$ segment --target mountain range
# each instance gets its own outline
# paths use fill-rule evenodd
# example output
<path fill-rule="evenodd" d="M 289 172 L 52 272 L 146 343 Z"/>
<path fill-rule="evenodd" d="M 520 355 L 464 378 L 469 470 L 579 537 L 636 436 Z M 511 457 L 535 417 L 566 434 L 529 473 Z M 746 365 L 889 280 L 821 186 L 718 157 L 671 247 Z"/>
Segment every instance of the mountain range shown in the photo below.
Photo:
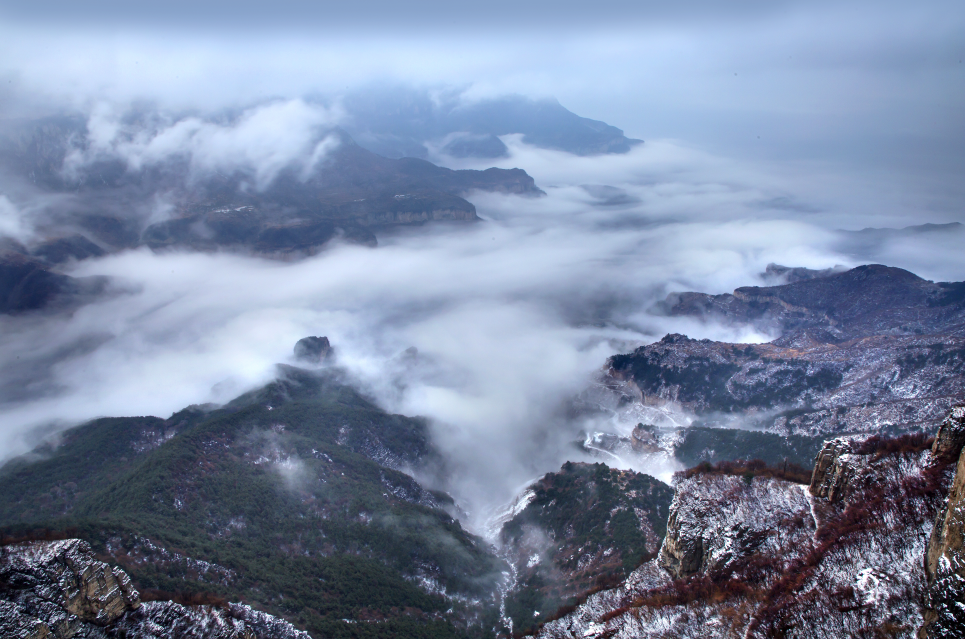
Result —
<path fill-rule="evenodd" d="M 277 381 L 222 406 L 191 406 L 169 417 L 103 418 L 80 426 L 0 469 L 0 522 L 15 575 L 40 570 L 23 557 L 48 565 L 67 548 L 53 538 L 79 538 L 91 546 L 69 546 L 123 572 L 133 593 L 101 627 L 147 638 L 152 616 L 171 615 L 185 624 L 226 624 L 229 611 L 256 637 L 283 637 L 302 628 L 314 636 L 378 636 L 475 637 L 530 633 L 538 637 L 786 636 L 839 636 L 865 628 L 897 636 L 962 636 L 955 610 L 962 600 L 961 487 L 965 464 L 960 354 L 931 346 L 962 339 L 960 283 L 933 284 L 899 269 L 872 265 L 844 271 L 770 270 L 791 282 L 771 287 L 740 289 L 730 296 L 674 295 L 660 306 L 663 311 L 781 326 L 785 335 L 767 345 L 722 344 L 675 335 L 606 362 L 603 386 L 620 397 L 624 412 L 646 407 L 699 420 L 674 428 L 640 423 L 629 437 L 600 434 L 591 442 L 643 460 L 659 455 L 688 460 L 690 468 L 675 475 L 672 488 L 647 474 L 572 461 L 533 482 L 493 520 L 488 541 L 461 528 L 459 507 L 445 491 L 451 471 L 432 443 L 424 420 L 385 413 L 353 388 L 326 338 L 306 338 L 294 349 L 304 367 L 279 366 Z M 57 624 L 38 583 L 0 571 L 6 604 L 24 624 Z M 755 430 L 733 429 L 735 418 L 756 419 Z M 270 631 L 258 613 L 279 620 Z M 915 413 L 891 405 L 931 407 Z"/>

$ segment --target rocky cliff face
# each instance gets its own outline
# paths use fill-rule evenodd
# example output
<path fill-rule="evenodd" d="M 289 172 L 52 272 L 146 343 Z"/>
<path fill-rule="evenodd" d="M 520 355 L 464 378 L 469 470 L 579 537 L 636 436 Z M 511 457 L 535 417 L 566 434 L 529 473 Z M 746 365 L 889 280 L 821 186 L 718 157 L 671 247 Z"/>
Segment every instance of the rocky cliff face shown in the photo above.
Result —
<path fill-rule="evenodd" d="M 775 541 L 773 534 L 786 521 L 801 517 L 803 524 L 794 528 L 794 535 L 813 535 L 813 521 L 804 515 L 810 510 L 807 496 L 800 486 L 783 481 L 764 477 L 747 479 L 743 477 L 713 474 L 700 474 L 675 482 L 675 493 L 667 525 L 667 534 L 660 551 L 658 561 L 676 580 L 700 573 L 722 572 L 749 552 L 762 552 Z"/>
<path fill-rule="evenodd" d="M 956 471 L 945 506 L 936 519 L 925 560 L 925 568 L 929 587 L 926 601 L 925 622 L 919 634 L 921 638 L 931 637 L 956 638 L 965 637 L 965 407 L 956 407 L 941 426 L 932 452 L 946 458 L 953 457 L 958 450 Z"/>
<path fill-rule="evenodd" d="M 659 558 L 641 566 L 621 586 L 592 595 L 572 612 L 544 624 L 535 635 L 542 638 L 599 638 L 813 637 L 868 636 L 912 637 L 924 619 L 920 605 L 927 588 L 922 562 L 933 524 L 951 479 L 951 466 L 930 451 L 924 438 L 877 439 L 829 442 L 817 460 L 811 488 L 772 478 L 693 472 L 677 477 L 666 537 Z M 947 547 L 954 555 L 954 532 Z M 959 610 L 949 605 L 950 615 Z"/>
<path fill-rule="evenodd" d="M 825 499 L 832 502 L 839 501 L 849 492 L 853 491 L 856 477 L 862 470 L 864 466 L 864 456 L 854 455 L 854 447 L 851 440 L 841 438 L 826 442 L 816 459 L 809 490 L 812 495 Z"/>
<path fill-rule="evenodd" d="M 186 606 L 169 601 L 141 602 L 127 574 L 122 570 L 95 559 L 89 545 L 78 539 L 45 542 L 39 541 L 7 545 L 0 552 L 0 635 L 14 639 L 69 639 L 73 637 L 102 638 L 119 636 L 131 639 L 151 639 L 163 637 L 183 637 L 213 639 L 309 639 L 307 633 L 297 631 L 288 623 L 237 604 L 224 608 L 208 606 Z"/>
<path fill-rule="evenodd" d="M 965 406 L 954 406 L 949 414 L 939 427 L 932 449 L 933 454 L 938 457 L 944 457 L 955 458 L 965 445 Z"/>

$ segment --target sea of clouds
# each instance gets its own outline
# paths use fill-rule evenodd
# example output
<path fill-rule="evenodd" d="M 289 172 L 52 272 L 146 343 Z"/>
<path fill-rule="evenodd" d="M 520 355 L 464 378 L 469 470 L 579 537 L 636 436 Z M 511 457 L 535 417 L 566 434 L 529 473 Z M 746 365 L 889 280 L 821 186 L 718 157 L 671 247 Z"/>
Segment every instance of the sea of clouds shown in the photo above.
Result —
<path fill-rule="evenodd" d="M 527 169 L 547 195 L 537 198 L 478 192 L 469 195 L 483 221 L 472 224 L 436 224 L 384 233 L 377 249 L 337 242 L 316 256 L 289 263 L 234 253 L 154 253 L 144 248 L 72 265 L 71 276 L 109 276 L 113 293 L 68 314 L 0 317 L 0 450 L 5 458 L 27 451 L 41 437 L 93 417 L 109 415 L 167 415 L 190 404 L 226 401 L 273 378 L 277 362 L 291 362 L 294 342 L 307 335 L 327 335 L 354 382 L 388 411 L 430 417 L 435 441 L 450 463 L 452 492 L 476 515 L 510 499 L 519 486 L 570 459 L 585 457 L 574 445 L 583 424 L 566 417 L 566 404 L 593 383 L 609 356 L 655 340 L 670 332 L 735 342 L 759 342 L 775 338 L 740 326 L 723 326 L 652 314 L 651 306 L 673 291 L 728 292 L 738 286 L 762 283 L 760 275 L 769 263 L 820 268 L 866 262 L 849 254 L 836 229 L 841 220 L 851 227 L 875 220 L 843 215 L 841 202 L 815 186 L 814 180 L 710 155 L 674 141 L 651 140 L 624 155 L 583 157 L 526 146 L 518 136 L 505 136 L 511 155 L 499 164 Z M 906 267 L 930 279 L 965 279 L 960 233 L 905 238 L 874 247 L 891 265 Z M 290 164 L 312 156 L 312 118 L 296 117 Z M 454 167 L 486 167 L 489 163 L 454 159 L 438 154 L 432 159 Z M 180 148 L 205 158 L 204 141 L 188 135 Z M 150 148 L 155 138 L 142 138 L 141 150 Z M 259 152 L 237 155 L 244 164 Z"/>

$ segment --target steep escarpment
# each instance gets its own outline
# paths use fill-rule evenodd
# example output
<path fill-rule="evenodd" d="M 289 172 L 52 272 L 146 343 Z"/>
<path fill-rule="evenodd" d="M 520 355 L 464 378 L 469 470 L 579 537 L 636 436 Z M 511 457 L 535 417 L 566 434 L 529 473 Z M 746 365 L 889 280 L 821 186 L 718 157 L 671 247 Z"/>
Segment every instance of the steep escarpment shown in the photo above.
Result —
<path fill-rule="evenodd" d="M 72 637 L 126 637 L 130 639 L 152 639 L 156 637 L 174 637 L 217 639 L 309 639 L 308 634 L 297 630 L 289 623 L 240 604 L 186 605 L 171 601 L 142 601 L 126 572 L 94 558 L 90 545 L 78 538 L 58 541 L 34 541 L 7 545 L 0 549 L 0 635 L 10 639 L 68 639 Z"/>
<path fill-rule="evenodd" d="M 912 638 L 924 618 L 920 603 L 928 588 L 922 565 L 934 522 L 952 479 L 952 465 L 932 453 L 930 440 L 923 438 L 877 438 L 829 442 L 814 469 L 811 487 L 774 478 L 778 472 L 729 474 L 708 466 L 709 472 L 690 472 L 678 476 L 665 539 L 659 557 L 641 566 L 616 588 L 593 594 L 572 612 L 546 624 L 535 635 L 539 637 L 832 637 L 865 633 Z M 855 469 L 848 474 L 834 471 L 843 466 Z M 836 486 L 833 494 L 824 487 Z"/>
<path fill-rule="evenodd" d="M 939 637 L 956 638 L 965 637 L 965 541 L 965 407 L 960 406 L 955 408 L 942 425 L 933 447 L 933 454 L 954 460 L 957 450 L 958 456 L 955 475 L 944 507 L 936 518 L 925 561 L 928 588 L 924 623 L 918 637 Z"/>

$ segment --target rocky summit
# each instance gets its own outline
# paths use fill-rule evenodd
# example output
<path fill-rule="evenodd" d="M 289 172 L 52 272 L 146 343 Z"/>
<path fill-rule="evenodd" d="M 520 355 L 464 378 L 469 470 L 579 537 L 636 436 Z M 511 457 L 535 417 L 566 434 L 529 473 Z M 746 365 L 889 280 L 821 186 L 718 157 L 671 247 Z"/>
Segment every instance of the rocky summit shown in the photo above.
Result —
<path fill-rule="evenodd" d="M 923 636 L 959 637 L 965 627 L 962 623 L 960 509 L 961 473 L 948 457 L 934 453 L 931 439 L 910 437 L 896 439 L 872 438 L 849 443 L 830 442 L 814 468 L 811 486 L 779 478 L 778 471 L 708 467 L 677 474 L 665 538 L 658 557 L 640 566 L 617 586 L 591 595 L 571 611 L 540 626 L 533 636 L 546 638 L 647 637 L 841 637 L 869 632 L 881 636 Z M 836 464 L 850 464 L 850 473 L 828 472 Z M 839 489 L 833 496 L 825 489 L 830 475 Z"/>

